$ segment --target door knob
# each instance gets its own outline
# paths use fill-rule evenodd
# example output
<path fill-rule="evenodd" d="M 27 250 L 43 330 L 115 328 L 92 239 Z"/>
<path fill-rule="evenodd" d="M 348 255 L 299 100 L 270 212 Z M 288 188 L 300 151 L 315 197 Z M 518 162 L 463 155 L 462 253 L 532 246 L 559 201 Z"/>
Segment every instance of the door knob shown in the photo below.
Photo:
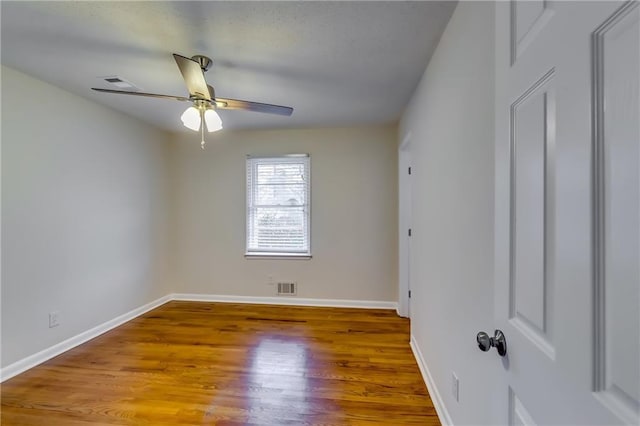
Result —
<path fill-rule="evenodd" d="M 488 351 L 492 347 L 496 348 L 500 356 L 505 356 L 507 352 L 507 348 L 506 339 L 503 332 L 500 330 L 495 330 L 493 337 L 490 337 L 487 333 L 483 332 L 479 332 L 477 335 L 477 342 L 480 350 L 484 352 Z"/>

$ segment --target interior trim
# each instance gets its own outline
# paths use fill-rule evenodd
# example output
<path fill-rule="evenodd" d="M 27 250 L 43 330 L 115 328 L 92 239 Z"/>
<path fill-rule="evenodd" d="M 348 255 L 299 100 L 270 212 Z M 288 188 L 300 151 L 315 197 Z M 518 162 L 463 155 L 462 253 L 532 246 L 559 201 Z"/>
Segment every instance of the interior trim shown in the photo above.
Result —
<path fill-rule="evenodd" d="M 419 368 L 427 388 L 437 414 L 442 425 L 449 425 L 453 426 L 453 422 L 435 383 L 413 334 L 411 334 L 410 345 Z"/>
<path fill-rule="evenodd" d="M 322 307 L 356 308 L 373 309 L 397 309 L 397 303 L 385 301 L 368 301 L 337 299 L 329 299 L 299 298 L 295 296 L 263 297 L 227 295 L 203 294 L 187 294 L 177 293 L 172 295 L 172 300 L 191 301 L 216 302 L 253 304 L 287 305 Z"/>
<path fill-rule="evenodd" d="M 252 253 L 245 253 L 244 258 L 254 260 L 308 260 L 312 259 L 311 254 L 305 254 L 283 253 L 280 254 L 276 253 L 271 253 L 256 252 Z"/>

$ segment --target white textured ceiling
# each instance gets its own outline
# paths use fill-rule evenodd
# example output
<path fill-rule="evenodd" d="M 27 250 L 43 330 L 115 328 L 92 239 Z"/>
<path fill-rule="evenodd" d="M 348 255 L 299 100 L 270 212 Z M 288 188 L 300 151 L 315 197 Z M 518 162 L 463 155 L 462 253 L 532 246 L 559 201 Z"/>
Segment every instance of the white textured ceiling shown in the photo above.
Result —
<path fill-rule="evenodd" d="M 171 53 L 187 56 L 201 54 L 212 57 L 215 63 L 206 74 L 207 82 L 215 87 L 217 96 L 290 106 L 295 109 L 291 118 L 244 111 L 219 111 L 226 128 L 271 128 L 336 126 L 393 122 L 399 118 L 419 80 L 456 3 L 451 1 L 405 2 L 400 1 L 378 2 L 241 2 L 237 1 L 215 2 L 154 1 L 134 2 L 59 2 L 1 1 L 1 58 L 3 64 L 167 130 L 183 131 L 179 117 L 188 104 L 170 100 L 126 96 L 92 92 L 89 87 L 113 88 L 97 77 L 117 75 L 147 92 L 189 96 Z"/>

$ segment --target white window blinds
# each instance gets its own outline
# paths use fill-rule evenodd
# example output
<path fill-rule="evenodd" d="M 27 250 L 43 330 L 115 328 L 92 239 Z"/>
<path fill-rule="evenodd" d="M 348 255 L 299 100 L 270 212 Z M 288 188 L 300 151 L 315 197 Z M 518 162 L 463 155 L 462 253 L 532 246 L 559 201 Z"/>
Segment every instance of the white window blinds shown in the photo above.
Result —
<path fill-rule="evenodd" d="M 310 255 L 310 165 L 309 156 L 305 154 L 268 158 L 247 157 L 247 232 L 246 251 L 248 255 Z"/>

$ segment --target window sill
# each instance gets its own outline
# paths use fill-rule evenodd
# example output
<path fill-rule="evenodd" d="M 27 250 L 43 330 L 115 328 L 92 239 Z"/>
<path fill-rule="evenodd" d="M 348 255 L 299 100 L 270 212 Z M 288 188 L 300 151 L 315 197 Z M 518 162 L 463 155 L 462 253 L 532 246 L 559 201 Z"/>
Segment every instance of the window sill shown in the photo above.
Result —
<path fill-rule="evenodd" d="M 245 258 L 252 260 L 309 260 L 313 257 L 309 254 L 283 253 L 270 253 L 266 252 L 262 253 L 256 252 L 254 253 L 245 253 Z"/>

